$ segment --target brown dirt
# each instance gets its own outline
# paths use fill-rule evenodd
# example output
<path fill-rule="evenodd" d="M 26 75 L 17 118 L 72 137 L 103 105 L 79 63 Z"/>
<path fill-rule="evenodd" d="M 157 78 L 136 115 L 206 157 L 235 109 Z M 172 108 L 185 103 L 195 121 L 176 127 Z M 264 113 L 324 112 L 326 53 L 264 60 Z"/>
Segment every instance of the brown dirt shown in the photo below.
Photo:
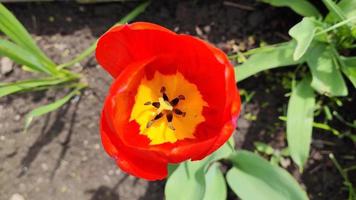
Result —
<path fill-rule="evenodd" d="M 90 87 L 86 91 L 59 110 L 36 120 L 25 135 L 22 131 L 25 114 L 37 107 L 62 96 L 64 91 L 49 91 L 14 95 L 0 99 L 0 199 L 8 200 L 15 193 L 21 194 L 26 200 L 33 199 L 39 200 L 50 199 L 58 200 L 85 199 L 95 200 L 134 199 L 163 199 L 164 181 L 156 182 L 148 182 L 126 175 L 118 169 L 113 161 L 106 155 L 101 146 L 98 128 L 98 123 L 102 104 L 111 81 L 109 75 L 97 65 L 95 59 L 91 57 L 74 68 L 85 75 Z M 300 18 L 287 9 L 278 9 L 257 3 L 251 0 L 247 1 L 238 0 L 230 1 L 246 7 L 241 8 L 218 1 L 163 1 L 154 1 L 146 12 L 136 19 L 142 21 L 151 21 L 165 26 L 180 33 L 189 33 L 210 41 L 228 53 L 238 44 L 239 49 L 256 47 L 261 40 L 272 44 L 287 39 L 287 29 Z M 138 4 L 132 3 L 81 5 L 73 3 L 40 3 L 6 4 L 26 26 L 45 52 L 59 64 L 69 60 L 87 47 L 108 28 Z M 242 83 L 240 87 L 256 91 L 256 95 L 250 103 L 246 104 L 240 118 L 238 132 L 235 136 L 238 148 L 253 149 L 253 141 L 263 141 L 281 149 L 285 144 L 283 124 L 277 118 L 282 112 L 278 110 L 286 101 L 284 94 L 288 91 L 280 89 L 273 89 L 267 92 L 265 85 L 278 83 L 260 78 Z M 307 189 L 311 199 L 343 199 L 347 193 L 342 188 L 342 179 L 327 157 L 328 152 L 343 149 L 340 155 L 355 155 L 354 145 L 347 140 L 339 140 L 329 135 L 325 136 L 317 134 L 313 144 L 312 157 L 302 177 L 292 165 L 289 170 Z M 16 81 L 30 76 L 16 67 L 10 75 L 0 75 L 0 82 Z M 254 113 L 257 117 L 256 121 L 249 121 L 243 117 L 245 113 Z M 341 158 L 342 164 L 349 165 L 353 163 Z M 262 105 L 268 101 L 267 107 Z"/>

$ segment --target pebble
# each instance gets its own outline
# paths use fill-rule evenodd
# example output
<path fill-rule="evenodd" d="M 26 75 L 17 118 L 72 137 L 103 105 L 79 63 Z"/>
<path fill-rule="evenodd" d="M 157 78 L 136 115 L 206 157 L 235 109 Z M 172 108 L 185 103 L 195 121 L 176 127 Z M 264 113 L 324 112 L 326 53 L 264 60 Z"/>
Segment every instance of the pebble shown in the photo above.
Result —
<path fill-rule="evenodd" d="M 10 199 L 11 200 L 25 200 L 25 198 L 21 195 L 17 193 L 16 193 L 12 195 Z"/>
<path fill-rule="evenodd" d="M 4 58 L 1 58 L 0 63 L 0 70 L 1 74 L 6 75 L 10 74 L 13 70 L 13 63 L 14 65 L 13 61 L 6 57 L 2 57 Z"/>

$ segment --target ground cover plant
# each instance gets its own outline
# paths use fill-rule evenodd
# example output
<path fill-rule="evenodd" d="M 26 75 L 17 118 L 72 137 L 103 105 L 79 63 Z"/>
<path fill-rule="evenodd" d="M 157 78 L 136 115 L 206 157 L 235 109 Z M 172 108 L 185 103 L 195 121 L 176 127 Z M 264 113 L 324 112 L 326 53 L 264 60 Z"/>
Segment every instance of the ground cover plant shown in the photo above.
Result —
<path fill-rule="evenodd" d="M 275 78 L 284 80 L 276 85 L 289 92 L 285 95 L 289 101 L 276 119 L 281 121 L 280 125 L 270 125 L 283 127 L 282 122 L 286 122 L 287 129 L 286 138 L 288 144 L 277 149 L 271 146 L 268 141 L 252 140 L 253 147 L 241 148 L 238 139 L 231 137 L 226 144 L 210 155 L 199 161 L 189 161 L 179 164 L 172 164 L 168 166 L 168 176 L 165 186 L 165 199 L 317 199 L 318 194 L 310 194 L 311 185 L 301 186 L 301 180 L 292 173 L 293 164 L 286 164 L 291 156 L 300 173 L 307 171 L 312 140 L 312 132 L 319 134 L 318 130 L 323 130 L 337 140 L 350 141 L 354 146 L 355 142 L 353 115 L 342 112 L 343 106 L 352 104 L 355 80 L 355 64 L 354 60 L 355 36 L 355 4 L 351 1 L 323 1 L 325 9 L 320 11 L 307 1 L 265 1 L 271 5 L 288 7 L 305 17 L 301 21 L 290 29 L 289 33 L 292 39 L 284 43 L 269 45 L 262 42 L 261 47 L 247 51 L 235 50 L 229 56 L 232 62 L 238 63 L 235 69 L 236 80 L 244 87 L 246 82 L 266 76 L 272 78 L 277 71 Z M 5 32 L 2 49 L 2 54 L 11 58 L 20 64 L 24 70 L 29 71 L 38 77 L 48 74 L 49 78 L 2 84 L 0 90 L 4 96 L 11 93 L 63 88 L 66 93 L 61 99 L 29 112 L 25 121 L 27 126 L 33 118 L 61 108 L 67 103 L 71 104 L 69 100 L 85 88 L 89 91 L 88 84 L 84 75 L 72 72 L 71 66 L 90 56 L 96 46 L 96 42 L 73 60 L 64 64 L 50 64 L 43 52 L 34 52 L 14 36 Z M 346 199 L 355 199 L 354 179 L 352 175 L 355 165 L 340 165 L 339 158 L 334 156 L 333 152 L 328 152 L 333 167 L 339 171 L 345 186 L 336 190 L 345 190 Z M 101 187 L 95 191 L 91 199 L 118 199 L 117 193 L 113 192 L 119 188 L 120 181 L 111 188 Z M 242 88 L 241 93 L 243 101 L 243 113 L 241 117 L 253 122 L 257 119 L 253 114 L 244 112 L 246 105 L 254 99 L 257 94 L 252 90 Z M 120 22 L 124 22 L 142 12 L 149 5 L 145 2 Z M 28 33 L 21 28 L 22 32 L 18 30 L 13 32 L 26 34 L 27 39 L 22 41 L 31 41 Z M 283 66 L 296 66 L 278 70 L 264 71 Z M 45 82 L 51 78 L 57 79 L 64 82 Z M 4 13 L 8 16 L 12 16 L 6 9 L 2 7 Z M 344 199 L 344 196 L 336 196 L 337 199 Z M 145 171 L 145 166 L 141 164 L 141 170 Z M 151 199 L 159 199 L 164 198 L 155 196 Z M 271 126 L 264 124 L 264 130 Z M 261 71 L 259 77 L 254 75 Z M 344 126 L 333 126 L 338 123 Z M 240 135 L 238 130 L 234 135 Z M 354 164 L 354 157 L 350 159 Z M 243 9 L 252 9 L 248 6 Z M 28 55 L 27 59 L 21 56 Z M 99 130 L 94 130 L 96 135 Z M 18 21 L 15 23 L 21 27 Z"/>

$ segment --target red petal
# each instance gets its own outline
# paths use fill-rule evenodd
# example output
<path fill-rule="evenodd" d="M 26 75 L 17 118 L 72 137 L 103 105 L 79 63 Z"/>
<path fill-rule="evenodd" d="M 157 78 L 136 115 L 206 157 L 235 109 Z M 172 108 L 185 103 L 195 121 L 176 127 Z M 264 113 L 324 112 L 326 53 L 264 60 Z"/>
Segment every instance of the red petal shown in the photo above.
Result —
<path fill-rule="evenodd" d="M 125 146 L 111 129 L 107 120 L 104 107 L 104 110 L 101 119 L 101 133 L 102 141 L 104 148 L 109 155 L 114 158 L 121 169 L 126 172 L 135 176 L 149 180 L 158 180 L 166 178 L 168 172 L 167 169 L 167 162 L 161 161 L 163 160 L 151 153 L 143 152 L 136 149 Z"/>
<path fill-rule="evenodd" d="M 174 42 L 176 34 L 160 26 L 153 24 L 140 22 L 127 25 L 122 25 L 112 28 L 99 39 L 96 50 L 96 57 L 100 65 L 111 74 L 114 78 L 118 76 L 126 66 L 133 62 L 148 58 L 158 54 L 165 53 L 174 48 Z"/>

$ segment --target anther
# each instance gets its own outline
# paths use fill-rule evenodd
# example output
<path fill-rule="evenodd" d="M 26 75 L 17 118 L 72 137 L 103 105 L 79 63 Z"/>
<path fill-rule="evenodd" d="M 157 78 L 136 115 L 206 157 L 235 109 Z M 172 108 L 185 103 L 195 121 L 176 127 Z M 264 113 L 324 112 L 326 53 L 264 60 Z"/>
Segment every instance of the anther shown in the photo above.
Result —
<path fill-rule="evenodd" d="M 151 120 L 147 123 L 146 128 L 148 128 L 152 126 L 154 122 L 161 118 L 163 115 L 163 113 L 160 113 L 154 117 L 155 118 Z"/>
<path fill-rule="evenodd" d="M 145 102 L 144 105 L 151 105 L 151 102 L 149 101 L 147 102 Z"/>
<path fill-rule="evenodd" d="M 184 95 L 180 95 L 179 94 L 178 99 L 183 100 L 185 100 L 185 96 Z"/>
<path fill-rule="evenodd" d="M 185 117 L 186 113 L 187 112 L 184 112 L 179 109 L 174 109 L 174 113 L 178 115 L 180 115 L 184 117 Z"/>
<path fill-rule="evenodd" d="M 160 106 L 160 103 L 158 102 L 153 102 L 152 105 L 157 108 L 161 107 Z"/>

